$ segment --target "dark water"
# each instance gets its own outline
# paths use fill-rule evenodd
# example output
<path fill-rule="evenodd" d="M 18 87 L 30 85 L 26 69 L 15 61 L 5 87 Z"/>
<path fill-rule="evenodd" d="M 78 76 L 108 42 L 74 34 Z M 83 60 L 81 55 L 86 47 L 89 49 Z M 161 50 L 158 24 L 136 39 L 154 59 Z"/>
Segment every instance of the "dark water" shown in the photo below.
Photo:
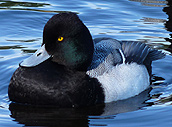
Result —
<path fill-rule="evenodd" d="M 86 0 L 76 1 L 78 0 L 61 0 L 63 1 L 47 0 L 43 1 L 39 0 L 25 1 L 27 0 L 19 1 L 0 0 L 0 127 L 40 126 L 69 126 L 73 127 L 102 126 L 106 126 L 121 127 L 125 126 L 129 127 L 138 126 L 149 126 L 153 127 L 172 126 L 172 55 L 172 1 L 168 0 L 99 0 L 100 1 L 94 0 L 90 1 Z M 152 88 L 135 97 L 125 100 L 89 108 L 79 109 L 57 109 L 53 107 L 44 107 L 46 108 L 10 104 L 7 93 L 8 85 L 11 77 L 13 73 L 18 66 L 18 63 L 33 53 L 41 44 L 43 26 L 52 15 L 65 11 L 77 12 L 80 17 L 90 30 L 93 37 L 112 37 L 121 40 L 142 40 L 150 46 L 161 50 L 167 54 L 166 58 L 153 63 L 153 72 L 154 76 L 152 80 Z"/>

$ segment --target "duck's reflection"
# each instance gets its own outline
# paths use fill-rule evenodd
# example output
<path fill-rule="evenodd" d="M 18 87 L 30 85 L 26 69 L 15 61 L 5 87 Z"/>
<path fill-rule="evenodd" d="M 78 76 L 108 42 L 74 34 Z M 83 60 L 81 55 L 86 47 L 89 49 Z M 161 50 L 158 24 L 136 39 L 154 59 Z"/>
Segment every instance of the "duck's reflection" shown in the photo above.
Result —
<path fill-rule="evenodd" d="M 114 115 L 120 113 L 132 111 L 137 110 L 148 105 L 145 103 L 144 102 L 149 99 L 149 93 L 150 89 L 149 89 L 134 97 L 126 100 L 114 102 L 106 104 L 96 106 L 87 108 L 73 109 L 74 108 L 68 109 L 62 109 L 51 107 L 37 107 L 25 105 L 21 105 L 13 103 L 10 104 L 9 108 L 11 112 L 11 117 L 13 118 L 21 124 L 23 124 L 26 126 L 52 126 L 75 127 L 84 127 L 89 125 L 89 116 L 103 116 Z"/>

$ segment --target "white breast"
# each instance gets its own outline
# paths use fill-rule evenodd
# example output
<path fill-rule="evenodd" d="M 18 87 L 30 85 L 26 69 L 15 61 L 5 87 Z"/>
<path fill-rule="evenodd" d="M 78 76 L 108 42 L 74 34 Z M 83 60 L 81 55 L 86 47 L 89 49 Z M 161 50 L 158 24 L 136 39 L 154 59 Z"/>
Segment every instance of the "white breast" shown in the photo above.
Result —
<path fill-rule="evenodd" d="M 105 98 L 105 102 L 109 102 L 114 101 L 126 99 L 133 96 L 137 95 L 149 87 L 150 84 L 149 75 L 145 66 L 143 65 L 139 65 L 136 63 L 132 63 L 130 64 L 122 64 L 115 66 L 113 66 L 109 67 L 109 69 L 101 75 L 97 75 L 94 70 L 87 71 L 87 74 L 92 77 L 97 78 L 100 83 L 101 83 L 103 88 L 104 88 Z"/>

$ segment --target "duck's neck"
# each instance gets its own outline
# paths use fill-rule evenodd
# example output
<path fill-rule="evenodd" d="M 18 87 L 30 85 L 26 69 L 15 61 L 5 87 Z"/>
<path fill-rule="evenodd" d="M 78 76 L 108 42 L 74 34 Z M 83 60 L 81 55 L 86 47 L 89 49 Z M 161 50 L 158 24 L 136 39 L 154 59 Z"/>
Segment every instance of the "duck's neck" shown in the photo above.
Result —
<path fill-rule="evenodd" d="M 70 42 L 69 43 L 60 47 L 59 52 L 56 52 L 53 56 L 52 61 L 70 68 L 73 69 L 80 71 L 87 71 L 87 69 L 90 65 L 91 64 L 93 55 L 94 49 L 93 43 L 88 46 L 90 47 L 86 46 L 85 46 L 77 44 L 77 46 Z"/>

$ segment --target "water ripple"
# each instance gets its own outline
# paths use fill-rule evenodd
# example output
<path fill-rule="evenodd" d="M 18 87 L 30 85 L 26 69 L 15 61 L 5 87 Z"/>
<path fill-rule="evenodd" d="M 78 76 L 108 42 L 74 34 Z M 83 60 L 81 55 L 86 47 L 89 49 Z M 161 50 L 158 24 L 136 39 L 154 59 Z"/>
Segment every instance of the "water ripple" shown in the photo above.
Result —
<path fill-rule="evenodd" d="M 32 2 L 15 0 L 11 1 L 5 0 L 0 0 L 0 48 L 0 124 L 2 127 L 9 126 L 51 126 L 49 125 L 65 126 L 129 126 L 171 126 L 172 92 L 172 65 L 171 67 L 172 59 L 172 44 L 171 9 L 172 5 L 169 0 L 124 0 L 116 1 L 110 0 L 102 1 L 104 0 L 96 1 L 97 0 L 90 1 L 86 0 L 80 1 L 72 0 L 54 1 L 44 0 L 46 1 L 36 0 L 32 0 Z M 122 40 L 142 41 L 150 46 L 161 50 L 167 54 L 166 58 L 152 63 L 153 68 L 152 89 L 140 94 L 139 96 L 125 100 L 89 108 L 79 109 L 80 110 L 70 109 L 44 108 L 14 104 L 9 102 L 7 94 L 9 81 L 13 73 L 16 69 L 21 61 L 35 52 L 42 42 L 42 34 L 43 28 L 48 19 L 53 15 L 62 12 L 75 12 L 79 14 L 79 16 L 88 27 L 94 37 L 111 37 Z"/>

